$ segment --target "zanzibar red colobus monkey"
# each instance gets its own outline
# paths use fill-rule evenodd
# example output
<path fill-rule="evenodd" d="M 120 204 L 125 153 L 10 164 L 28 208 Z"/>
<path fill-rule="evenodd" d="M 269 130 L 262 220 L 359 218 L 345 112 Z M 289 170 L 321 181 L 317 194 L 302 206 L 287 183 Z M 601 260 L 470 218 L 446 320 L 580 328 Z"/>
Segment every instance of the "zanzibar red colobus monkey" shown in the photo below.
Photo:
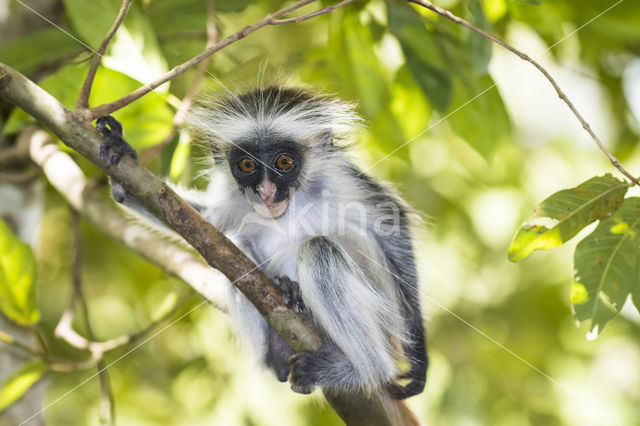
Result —
<path fill-rule="evenodd" d="M 192 112 L 189 122 L 196 139 L 207 144 L 211 159 L 208 188 L 203 191 L 175 188 L 180 195 L 229 238 L 277 284 L 291 307 L 311 319 L 323 336 L 323 345 L 314 352 L 294 353 L 239 290 L 229 284 L 231 305 L 229 314 L 241 339 L 247 341 L 281 381 L 291 380 L 293 391 L 309 394 L 316 386 L 341 392 L 382 390 L 398 400 L 420 393 L 424 389 L 428 364 L 411 231 L 413 213 L 394 191 L 360 171 L 349 157 L 344 140 L 349 138 L 358 120 L 352 106 L 336 99 L 305 90 L 272 86 L 238 95 L 209 96 Z M 123 140 L 121 125 L 110 116 L 98 119 L 97 130 L 105 136 L 100 152 L 115 165 L 123 155 L 135 156 L 135 151 Z M 113 194 L 117 201 L 135 208 L 136 200 L 118 184 L 113 181 Z"/>

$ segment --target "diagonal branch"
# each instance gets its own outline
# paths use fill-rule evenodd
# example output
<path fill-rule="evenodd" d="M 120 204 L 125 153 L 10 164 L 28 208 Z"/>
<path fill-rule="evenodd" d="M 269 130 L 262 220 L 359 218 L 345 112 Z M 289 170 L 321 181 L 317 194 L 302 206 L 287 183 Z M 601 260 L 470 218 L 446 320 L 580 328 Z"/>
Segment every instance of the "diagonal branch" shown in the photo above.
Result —
<path fill-rule="evenodd" d="M 315 0 L 301 0 L 270 14 L 256 22 L 227 37 L 218 43 L 205 50 L 191 59 L 175 67 L 163 76 L 139 88 L 127 95 L 117 100 L 110 103 L 101 105 L 91 109 L 91 119 L 93 119 L 107 115 L 127 105 L 168 81 L 183 73 L 190 68 L 196 65 L 212 55 L 233 43 L 241 39 L 266 26 L 273 25 L 281 17 L 304 6 L 313 2 Z M 343 1 L 331 7 L 327 7 L 315 13 L 307 19 L 324 14 L 329 13 L 336 8 L 351 2 L 352 1 Z M 290 22 L 297 22 L 295 19 Z"/>
<path fill-rule="evenodd" d="M 619 160 L 605 147 L 586 120 L 582 116 L 557 83 L 547 70 L 536 61 L 529 56 L 497 37 L 477 27 L 465 20 L 455 15 L 451 12 L 434 4 L 427 0 L 407 0 L 411 3 L 424 7 L 453 22 L 466 28 L 499 45 L 513 53 L 525 61 L 530 63 L 541 72 L 553 87 L 560 98 L 566 104 L 585 130 L 590 136 L 599 148 L 607 157 L 610 161 L 612 165 L 633 182 L 634 185 L 640 185 L 640 182 L 629 172 L 623 168 Z"/>
<path fill-rule="evenodd" d="M 105 38 L 99 47 L 92 59 L 89 70 L 86 77 L 76 104 L 76 109 L 80 110 L 88 108 L 88 102 L 93 82 L 98 68 L 101 62 L 102 57 L 115 33 L 123 21 L 130 7 L 132 0 L 123 0 L 121 7 L 114 21 Z"/>
<path fill-rule="evenodd" d="M 182 280 L 208 300 L 217 308 L 223 311 L 227 310 L 226 290 L 227 280 L 220 272 L 210 267 L 181 243 L 167 239 L 155 232 L 150 232 L 148 228 L 131 219 L 122 209 L 117 207 L 89 182 L 81 169 L 68 154 L 64 152 L 54 143 L 49 133 L 34 127 L 27 127 L 19 136 L 18 143 L 26 146 L 31 160 L 40 167 L 50 183 L 82 217 L 110 237 L 134 250 L 144 258 L 159 267 L 167 273 Z"/>

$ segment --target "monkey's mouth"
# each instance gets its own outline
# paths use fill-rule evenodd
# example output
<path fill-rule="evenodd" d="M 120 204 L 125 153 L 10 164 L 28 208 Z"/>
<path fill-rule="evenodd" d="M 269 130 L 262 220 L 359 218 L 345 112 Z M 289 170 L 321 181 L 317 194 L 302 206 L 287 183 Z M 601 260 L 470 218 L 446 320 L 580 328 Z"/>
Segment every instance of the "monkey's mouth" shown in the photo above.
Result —
<path fill-rule="evenodd" d="M 277 203 L 271 203 L 267 202 L 263 203 L 252 203 L 254 209 L 258 215 L 264 218 L 271 219 L 276 219 L 282 216 L 287 210 L 289 202 L 288 200 L 284 200 Z"/>

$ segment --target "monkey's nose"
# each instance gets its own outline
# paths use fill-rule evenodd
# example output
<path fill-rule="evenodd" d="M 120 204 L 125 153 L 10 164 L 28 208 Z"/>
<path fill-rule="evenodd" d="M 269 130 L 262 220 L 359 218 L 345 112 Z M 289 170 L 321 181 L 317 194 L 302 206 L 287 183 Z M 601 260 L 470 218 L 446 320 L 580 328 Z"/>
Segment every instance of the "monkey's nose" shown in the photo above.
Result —
<path fill-rule="evenodd" d="M 277 189 L 276 185 L 268 179 L 264 179 L 258 187 L 258 192 L 260 197 L 265 204 L 272 204 L 274 201 Z"/>

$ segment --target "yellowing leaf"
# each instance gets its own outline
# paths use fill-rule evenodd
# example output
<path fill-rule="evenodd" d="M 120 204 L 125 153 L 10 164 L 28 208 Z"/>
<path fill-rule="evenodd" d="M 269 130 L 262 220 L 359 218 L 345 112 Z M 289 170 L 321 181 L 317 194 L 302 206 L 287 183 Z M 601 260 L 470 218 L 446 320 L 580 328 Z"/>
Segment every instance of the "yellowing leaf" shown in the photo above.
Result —
<path fill-rule="evenodd" d="M 40 379 L 47 370 L 46 364 L 40 360 L 35 360 L 24 364 L 16 371 L 9 376 L 0 387 L 0 411 L 2 411 L 18 399 L 35 383 Z"/>
<path fill-rule="evenodd" d="M 6 223 L 0 220 L 0 309 L 10 320 L 22 325 L 28 325 L 37 322 L 39 318 L 39 313 L 36 305 L 34 284 L 36 271 L 36 265 L 33 254 L 29 245 L 21 241 L 11 232 Z"/>
<path fill-rule="evenodd" d="M 617 179 L 608 174 L 604 176 L 591 178 L 575 188 L 560 191 L 552 195 L 541 203 L 535 210 L 535 217 L 546 217 L 559 221 L 550 228 L 544 226 L 527 224 L 523 225 L 514 238 L 509 248 L 508 253 L 509 260 L 516 262 L 527 257 L 535 250 L 541 249 L 546 250 L 558 247 L 573 237 L 583 228 L 594 221 L 608 218 L 618 209 L 628 188 L 628 184 Z"/>

